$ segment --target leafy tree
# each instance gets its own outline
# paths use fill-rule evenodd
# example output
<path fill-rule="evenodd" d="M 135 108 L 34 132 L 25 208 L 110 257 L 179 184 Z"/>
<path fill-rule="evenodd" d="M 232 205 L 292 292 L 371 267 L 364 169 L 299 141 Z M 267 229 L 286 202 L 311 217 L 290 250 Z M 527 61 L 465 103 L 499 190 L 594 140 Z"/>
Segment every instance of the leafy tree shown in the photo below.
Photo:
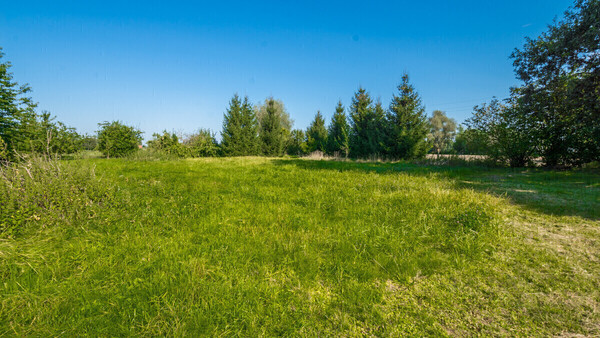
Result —
<path fill-rule="evenodd" d="M 129 154 L 137 150 L 142 140 L 142 132 L 133 127 L 125 125 L 118 121 L 114 121 L 112 122 L 107 122 L 99 123 L 100 130 L 98 132 L 98 150 L 102 152 L 107 158 L 114 157 L 121 157 Z"/>
<path fill-rule="evenodd" d="M 279 120 L 282 127 L 289 132 L 293 126 L 293 121 L 290 116 L 282 101 L 271 97 L 266 99 L 262 105 L 257 105 L 255 108 L 256 117 L 258 118 L 259 129 L 262 122 L 268 114 L 267 109 L 271 104 Z"/>
<path fill-rule="evenodd" d="M 467 154 L 472 155 L 482 155 L 486 154 L 485 141 L 486 143 L 486 136 L 479 131 L 474 129 L 465 129 L 463 125 L 459 125 L 452 148 L 454 153 L 463 155 Z"/>
<path fill-rule="evenodd" d="M 348 124 L 347 118 L 344 111 L 344 108 L 341 101 L 339 101 L 334 114 L 330 125 L 328 131 L 327 152 L 332 155 L 342 155 L 347 157 L 349 154 L 349 135 L 350 127 Z"/>
<path fill-rule="evenodd" d="M 224 156 L 242 156 L 255 155 L 259 153 L 258 132 L 258 123 L 254 109 L 245 96 L 243 103 L 237 94 L 230 100 L 230 105 L 224 116 L 221 147 Z"/>
<path fill-rule="evenodd" d="M 306 154 L 308 149 L 306 141 L 306 137 L 304 131 L 299 129 L 295 129 L 290 132 L 290 139 L 287 148 L 287 154 L 296 156 L 300 156 Z"/>
<path fill-rule="evenodd" d="M 546 165 L 550 166 L 565 165 L 577 165 L 587 162 L 600 160 L 600 92 L 600 0 L 577 0 L 560 21 L 555 21 L 547 30 L 535 39 L 528 39 L 522 49 L 516 49 L 511 56 L 513 60 L 517 77 L 524 82 L 522 87 L 514 89 L 512 99 L 519 105 L 518 120 L 532 122 L 528 133 L 535 137 L 537 145 Z"/>
<path fill-rule="evenodd" d="M 369 94 L 365 89 L 359 88 L 352 100 L 352 104 L 350 108 L 351 129 L 350 130 L 350 153 L 352 157 L 363 158 L 381 154 L 384 150 L 383 146 L 384 126 L 383 116 L 384 112 L 380 104 L 374 106 Z"/>
<path fill-rule="evenodd" d="M 18 149 L 20 145 L 27 143 L 27 139 L 29 132 L 24 127 L 23 120 L 35 120 L 35 114 L 34 110 L 36 105 L 28 95 L 32 89 L 27 85 L 20 85 L 13 80 L 13 75 L 10 71 L 11 63 L 1 61 L 4 55 L 0 47 L 0 138 L 5 149 L 4 153 L 6 157 L 12 157 L 13 151 Z"/>
<path fill-rule="evenodd" d="M 199 129 L 197 132 L 187 137 L 186 138 L 183 143 L 186 148 L 186 154 L 191 157 L 213 157 L 218 155 L 219 151 L 219 146 L 214 133 L 207 129 Z"/>
<path fill-rule="evenodd" d="M 78 152 L 81 148 L 82 138 L 73 127 L 68 127 L 63 123 L 59 121 L 54 121 L 55 119 L 49 112 L 45 111 L 40 114 L 35 116 L 35 118 L 28 127 L 28 146 L 25 150 L 39 153 L 52 154 L 68 154 Z"/>
<path fill-rule="evenodd" d="M 183 145 L 179 141 L 179 139 L 175 133 L 169 133 L 165 130 L 162 134 L 155 133 L 152 140 L 148 141 L 148 149 L 169 155 L 179 157 L 186 157 L 186 150 Z"/>
<path fill-rule="evenodd" d="M 325 126 L 325 121 L 323 117 L 319 111 L 315 114 L 315 118 L 307 130 L 306 134 L 307 142 L 308 152 L 313 152 L 318 150 L 324 152 L 326 151 L 327 139 L 327 130 Z"/>
<path fill-rule="evenodd" d="M 431 127 L 429 138 L 432 143 L 434 152 L 438 154 L 442 152 L 448 152 L 456 133 L 456 123 L 454 119 L 447 117 L 445 112 L 436 109 L 429 120 Z"/>
<path fill-rule="evenodd" d="M 388 155 L 394 158 L 403 159 L 408 159 L 421 158 L 426 154 L 431 145 L 426 140 L 429 130 L 429 126 L 425 112 L 420 96 L 409 82 L 409 76 L 405 73 L 402 77 L 402 82 L 398 87 L 399 94 L 394 94 L 392 98 L 386 119 L 388 127 L 387 130 L 387 145 Z"/>
<path fill-rule="evenodd" d="M 265 108 L 265 113 L 260 115 L 259 120 L 259 136 L 261 141 L 262 153 L 267 156 L 282 156 L 284 149 L 288 142 L 289 134 L 288 130 L 284 124 L 281 112 L 275 100 L 271 98 L 266 101 Z"/>
<path fill-rule="evenodd" d="M 465 122 L 470 129 L 475 131 L 471 133 L 472 140 L 482 145 L 487 155 L 493 160 L 503 163 L 507 163 L 514 167 L 519 167 L 527 165 L 531 161 L 531 157 L 535 150 L 535 139 L 530 135 L 529 131 L 532 127 L 530 122 L 523 120 L 524 115 L 520 112 L 521 107 L 517 105 L 514 101 L 508 100 L 506 104 L 502 104 L 498 99 L 493 99 L 490 103 L 474 107 L 473 116 Z"/>
<path fill-rule="evenodd" d="M 96 149 L 98 144 L 98 140 L 96 136 L 92 135 L 86 135 L 82 137 L 81 148 L 81 149 L 86 150 L 94 150 Z"/>

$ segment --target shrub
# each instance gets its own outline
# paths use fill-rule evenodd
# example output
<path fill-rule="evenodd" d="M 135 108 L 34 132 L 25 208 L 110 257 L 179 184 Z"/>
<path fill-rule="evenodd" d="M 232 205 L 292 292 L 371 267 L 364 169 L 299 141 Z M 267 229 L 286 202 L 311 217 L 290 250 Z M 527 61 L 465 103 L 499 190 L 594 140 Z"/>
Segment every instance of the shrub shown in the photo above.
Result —
<path fill-rule="evenodd" d="M 142 140 L 142 132 L 130 126 L 127 126 L 118 121 L 114 121 L 112 122 L 104 122 L 99 124 L 100 128 L 98 132 L 98 150 L 102 152 L 107 158 L 111 157 L 121 157 L 129 154 L 137 150 Z"/>
<path fill-rule="evenodd" d="M 186 148 L 187 155 L 191 157 L 212 157 L 217 156 L 219 151 L 219 147 L 214 134 L 210 130 L 206 129 L 200 129 L 199 131 L 193 134 L 188 136 L 183 142 Z"/>
<path fill-rule="evenodd" d="M 163 153 L 164 154 L 171 157 L 186 157 L 188 152 L 180 142 L 178 138 L 174 133 L 170 134 L 164 130 L 162 135 L 157 133 L 153 134 L 153 139 L 148 142 L 148 150 L 151 152 Z"/>

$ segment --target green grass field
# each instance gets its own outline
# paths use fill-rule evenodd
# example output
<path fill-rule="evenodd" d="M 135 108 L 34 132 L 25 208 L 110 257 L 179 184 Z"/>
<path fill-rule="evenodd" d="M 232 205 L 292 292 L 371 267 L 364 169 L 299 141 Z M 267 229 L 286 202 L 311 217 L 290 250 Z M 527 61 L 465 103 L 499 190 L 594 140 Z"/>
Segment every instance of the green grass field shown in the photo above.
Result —
<path fill-rule="evenodd" d="M 150 161 L 87 159 L 63 162 L 64 167 L 94 167 L 98 182 L 109 190 L 93 203 L 81 202 L 81 207 L 69 213 L 49 210 L 48 215 L 29 215 L 27 227 L 0 242 L 0 335 L 66 336 L 163 335 L 341 335 L 345 336 L 380 335 L 600 335 L 600 176 L 597 172 L 421 166 L 401 163 L 387 164 L 257 158 L 215 158 L 198 160 Z"/>

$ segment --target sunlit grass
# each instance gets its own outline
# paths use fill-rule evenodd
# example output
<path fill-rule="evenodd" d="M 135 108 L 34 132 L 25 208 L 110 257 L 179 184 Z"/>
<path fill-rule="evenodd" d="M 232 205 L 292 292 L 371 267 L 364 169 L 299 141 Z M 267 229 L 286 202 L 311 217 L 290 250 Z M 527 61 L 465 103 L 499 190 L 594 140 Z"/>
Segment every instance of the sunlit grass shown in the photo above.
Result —
<path fill-rule="evenodd" d="M 116 201 L 73 223 L 56 219 L 33 221 L 16 238 L 0 241 L 1 306 L 0 311 L 0 334 L 43 335 L 124 335 L 237 334 L 246 336 L 296 334 L 312 335 L 461 334 L 598 334 L 599 277 L 597 211 L 599 191 L 597 174 L 574 173 L 570 176 L 541 172 L 516 173 L 511 170 L 424 167 L 404 164 L 381 164 L 254 158 L 211 159 L 171 161 L 85 160 L 64 163 L 68 166 L 93 165 L 101 181 L 111 187 Z M 580 206 L 554 208 L 537 204 L 557 198 Z M 560 179 L 568 186 L 581 180 L 583 190 L 559 187 Z M 520 193 L 540 196 L 538 201 L 520 197 Z"/>

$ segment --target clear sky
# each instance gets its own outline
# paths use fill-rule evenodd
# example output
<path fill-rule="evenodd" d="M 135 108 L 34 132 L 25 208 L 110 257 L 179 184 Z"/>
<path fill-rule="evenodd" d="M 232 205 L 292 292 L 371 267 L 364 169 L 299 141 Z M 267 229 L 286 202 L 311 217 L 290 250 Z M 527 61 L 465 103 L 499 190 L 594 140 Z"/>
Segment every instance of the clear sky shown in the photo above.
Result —
<path fill-rule="evenodd" d="M 284 102 L 297 128 L 306 128 L 319 109 L 329 121 L 338 99 L 348 106 L 356 89 L 361 85 L 387 106 L 404 72 L 408 72 L 429 113 L 438 108 L 460 122 L 469 117 L 473 106 L 494 97 L 506 98 L 510 86 L 518 85 L 509 56 L 515 47 L 522 46 L 525 36 L 537 37 L 556 16 L 560 17 L 572 1 L 561 0 L 443 1 L 210 1 L 8 1 L 0 0 L 0 43 L 18 83 L 30 83 L 40 110 L 49 110 L 62 121 L 85 133 L 95 132 L 100 121 L 120 120 L 144 130 L 146 139 L 163 129 L 186 133 L 202 127 L 221 131 L 223 114 L 233 93 L 247 95 L 254 104 L 272 96 Z"/>

